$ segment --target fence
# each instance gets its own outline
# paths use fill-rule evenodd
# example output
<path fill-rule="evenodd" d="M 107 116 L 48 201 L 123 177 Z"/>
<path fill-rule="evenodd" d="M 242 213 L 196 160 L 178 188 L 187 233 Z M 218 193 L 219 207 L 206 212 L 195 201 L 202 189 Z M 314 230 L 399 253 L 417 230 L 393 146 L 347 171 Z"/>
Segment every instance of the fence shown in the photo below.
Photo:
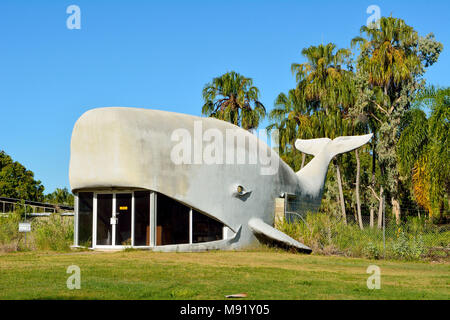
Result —
<path fill-rule="evenodd" d="M 293 197 L 286 200 L 284 207 L 284 221 L 277 220 L 277 227 L 292 237 L 311 247 L 315 252 L 327 254 L 339 254 L 351 256 L 374 258 L 420 259 L 424 258 L 439 259 L 448 259 L 450 251 L 450 225 L 435 225 L 428 217 L 427 213 L 422 209 L 402 207 L 403 217 L 398 225 L 389 208 L 384 207 L 379 226 L 378 221 L 378 210 L 374 210 L 372 218 L 366 213 L 361 216 L 363 229 L 360 228 L 359 220 L 355 212 L 347 212 L 345 220 L 339 210 L 332 214 L 328 213 L 315 213 L 308 209 L 310 206 L 299 201 Z"/>

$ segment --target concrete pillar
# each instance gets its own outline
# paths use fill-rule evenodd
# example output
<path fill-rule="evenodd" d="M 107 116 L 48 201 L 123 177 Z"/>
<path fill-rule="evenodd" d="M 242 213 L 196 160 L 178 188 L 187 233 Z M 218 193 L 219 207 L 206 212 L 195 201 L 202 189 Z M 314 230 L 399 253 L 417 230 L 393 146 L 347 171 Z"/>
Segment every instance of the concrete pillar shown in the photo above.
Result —
<path fill-rule="evenodd" d="M 285 214 L 285 199 L 283 198 L 276 198 L 275 201 L 275 226 L 279 223 L 280 223 L 284 222 Z"/>

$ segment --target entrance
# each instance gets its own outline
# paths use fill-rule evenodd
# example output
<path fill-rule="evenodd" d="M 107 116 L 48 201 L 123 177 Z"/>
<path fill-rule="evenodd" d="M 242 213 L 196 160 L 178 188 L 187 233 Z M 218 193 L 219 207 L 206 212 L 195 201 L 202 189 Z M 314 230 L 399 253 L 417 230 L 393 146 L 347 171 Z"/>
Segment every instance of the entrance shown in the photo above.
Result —
<path fill-rule="evenodd" d="M 95 246 L 128 246 L 132 245 L 132 193 L 97 193 L 96 195 L 94 209 L 94 223 Z"/>

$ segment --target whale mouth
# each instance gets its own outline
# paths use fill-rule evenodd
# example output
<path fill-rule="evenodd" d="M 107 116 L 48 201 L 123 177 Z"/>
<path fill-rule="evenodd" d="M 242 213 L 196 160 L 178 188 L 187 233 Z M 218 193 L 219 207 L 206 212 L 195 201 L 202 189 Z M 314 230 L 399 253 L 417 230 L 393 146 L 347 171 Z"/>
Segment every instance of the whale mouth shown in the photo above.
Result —
<path fill-rule="evenodd" d="M 234 239 L 238 233 L 234 231 L 212 215 L 201 211 L 178 200 L 159 192 L 141 189 L 115 188 L 98 188 L 78 190 L 74 192 L 76 196 L 75 211 L 75 246 L 84 246 L 104 249 L 111 248 L 132 247 L 153 248 L 169 246 L 180 246 L 187 247 L 191 245 L 194 251 L 199 248 L 204 248 L 206 244 L 210 243 L 212 247 L 221 247 L 226 244 L 228 240 Z M 174 249 L 168 247 L 169 251 Z"/>

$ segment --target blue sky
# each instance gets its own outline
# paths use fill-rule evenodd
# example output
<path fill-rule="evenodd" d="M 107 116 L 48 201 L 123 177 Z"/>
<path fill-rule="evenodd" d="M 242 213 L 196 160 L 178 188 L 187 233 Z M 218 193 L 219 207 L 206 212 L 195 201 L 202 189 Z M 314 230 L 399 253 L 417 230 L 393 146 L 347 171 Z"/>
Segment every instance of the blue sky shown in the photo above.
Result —
<path fill-rule="evenodd" d="M 449 87 L 450 46 L 450 4 L 446 1 L 271 1 L 255 0 L 199 1 L 115 1 L 82 0 L 62 1 L 13 1 L 1 0 L 0 7 L 0 148 L 34 172 L 36 177 L 44 183 L 46 193 L 51 192 L 57 187 L 69 187 L 68 173 L 71 131 L 76 120 L 88 109 L 106 106 L 144 107 L 200 115 L 202 103 L 201 91 L 204 85 L 214 77 L 233 70 L 252 78 L 261 92 L 261 100 L 269 110 L 277 95 L 292 88 L 295 84 L 290 68 L 291 62 L 303 62 L 300 52 L 302 48 L 323 43 L 334 42 L 340 47 L 348 47 L 352 37 L 358 35 L 360 26 L 366 23 L 368 6 L 374 4 L 380 7 L 382 16 L 391 15 L 402 18 L 423 36 L 432 31 L 445 47 L 438 63 L 429 69 L 426 75 L 427 82 Z M 81 30 L 70 30 L 66 28 L 67 8 L 72 3 L 81 8 Z"/>

